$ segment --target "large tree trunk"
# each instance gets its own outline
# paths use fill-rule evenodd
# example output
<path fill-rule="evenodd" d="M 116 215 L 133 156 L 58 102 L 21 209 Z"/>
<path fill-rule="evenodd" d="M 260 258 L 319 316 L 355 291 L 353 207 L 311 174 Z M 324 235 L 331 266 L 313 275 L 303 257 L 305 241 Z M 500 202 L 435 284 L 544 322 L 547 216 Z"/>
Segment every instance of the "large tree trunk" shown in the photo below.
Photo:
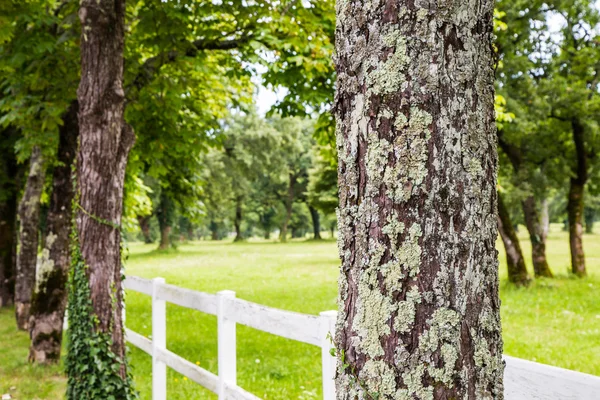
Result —
<path fill-rule="evenodd" d="M 317 209 L 310 205 L 308 205 L 309 211 L 311 216 L 313 228 L 313 239 L 318 240 L 322 239 L 320 233 L 321 229 L 320 222 L 320 217 Z"/>
<path fill-rule="evenodd" d="M 532 258 L 535 276 L 538 277 L 554 277 L 549 267 L 546 256 L 546 244 L 547 230 L 538 212 L 535 199 L 533 196 L 529 196 L 521 202 L 526 224 L 530 237 L 532 249 Z"/>
<path fill-rule="evenodd" d="M 572 119 L 572 133 L 576 151 L 576 160 L 574 172 L 574 176 L 570 181 L 570 187 L 568 197 L 568 207 L 569 232 L 572 274 L 582 277 L 587 275 L 585 261 L 585 256 L 583 248 L 583 226 L 584 192 L 588 177 L 587 156 L 585 147 L 584 134 L 584 128 L 578 119 Z"/>
<path fill-rule="evenodd" d="M 234 239 L 234 242 L 238 242 L 243 240 L 243 234 L 241 230 L 241 227 L 243 215 L 242 203 L 243 199 L 242 197 L 237 197 L 236 200 L 236 204 L 234 222 L 235 231 L 236 235 Z"/>
<path fill-rule="evenodd" d="M 338 400 L 373 399 L 501 399 L 503 370 L 498 288 L 496 175 L 497 159 L 492 62 L 492 0 L 472 2 L 418 2 L 410 0 L 387 2 L 350 1 L 338 2 L 336 37 L 337 92 L 335 105 L 339 162 L 339 249 L 342 262 L 336 344 L 339 360 L 336 381 Z"/>
<path fill-rule="evenodd" d="M 53 186 L 47 219 L 46 232 L 46 240 L 42 252 L 41 262 L 37 272 L 36 289 L 32 299 L 30 323 L 30 341 L 29 361 L 37 363 L 55 363 L 59 361 L 62 341 L 62 330 L 67 297 L 66 288 L 67 276 L 70 263 L 70 234 L 72 222 L 72 203 L 74 196 L 74 191 L 71 175 L 72 166 L 77 149 L 77 140 L 79 133 L 77 112 L 78 108 L 77 103 L 73 102 L 64 118 L 64 123 L 59 132 L 59 142 L 57 158 L 59 164 L 54 168 L 53 177 Z"/>
<path fill-rule="evenodd" d="M 144 243 L 149 244 L 153 243 L 150 230 L 150 220 L 152 217 L 152 215 L 146 215 L 142 216 L 140 215 L 136 217 L 140 226 L 140 229 L 144 238 Z"/>
<path fill-rule="evenodd" d="M 20 223 L 19 244 L 17 259 L 17 272 L 15 286 L 15 312 L 18 329 L 28 330 L 31 301 L 35 283 L 39 233 L 38 235 L 40 208 L 40 200 L 43 189 L 45 177 L 45 167 L 41 149 L 37 146 L 33 149 L 30 160 L 29 172 L 23 196 L 20 202 L 18 211 Z"/>
<path fill-rule="evenodd" d="M 567 207 L 568 211 L 570 248 L 572 273 L 581 277 L 586 275 L 585 256 L 583 248 L 583 219 L 584 197 L 584 186 L 579 183 L 576 179 L 571 179 L 568 197 L 568 203 Z"/>
<path fill-rule="evenodd" d="M 0 150 L 3 154 L 0 160 L 0 308 L 13 304 L 14 298 L 16 263 L 14 262 L 16 249 L 15 242 L 17 206 L 17 200 L 18 192 L 15 182 L 18 168 L 17 167 L 12 140 L 5 142 L 4 141 L 10 134 L 7 129 L 1 134 L 6 136 L 0 138 Z"/>
<path fill-rule="evenodd" d="M 159 221 L 160 238 L 159 249 L 164 250 L 168 249 L 171 245 L 171 239 L 170 241 L 173 219 L 173 203 L 171 199 L 168 195 L 163 192 L 160 197 L 160 202 L 159 209 L 157 213 L 158 223 Z"/>
<path fill-rule="evenodd" d="M 529 282 L 529 278 L 519 240 L 515 231 L 508 211 L 503 201 L 502 196 L 498 192 L 498 228 L 505 248 L 509 281 L 519 286 L 526 286 Z"/>
<path fill-rule="evenodd" d="M 122 315 L 123 305 L 121 250 L 121 230 L 124 180 L 128 154 L 135 140 L 133 130 L 124 122 L 123 61 L 125 0 L 81 0 L 79 14 L 82 27 L 81 44 L 81 79 L 78 91 L 80 140 L 77 162 L 78 211 L 76 217 L 77 238 L 80 252 L 74 253 L 73 286 L 75 290 L 69 295 L 79 303 L 69 305 L 69 347 L 67 369 L 69 376 L 67 394 L 69 400 L 95 397 L 91 392 L 101 386 L 105 397 L 126 398 L 129 390 L 125 357 L 125 345 Z M 84 377 L 76 367 L 86 360 L 91 362 Z M 101 339 L 87 344 L 81 336 L 90 335 Z M 90 296 L 91 305 L 81 298 Z M 83 315 L 89 306 L 90 317 Z M 80 278 L 84 273 L 83 284 Z"/>
<path fill-rule="evenodd" d="M 290 223 L 293 208 L 293 204 L 295 199 L 295 194 L 294 189 L 297 179 L 295 175 L 291 174 L 289 176 L 289 183 L 287 196 L 285 197 L 284 204 L 286 213 L 281 227 L 280 234 L 280 242 L 286 242 L 287 240 L 289 221 Z"/>

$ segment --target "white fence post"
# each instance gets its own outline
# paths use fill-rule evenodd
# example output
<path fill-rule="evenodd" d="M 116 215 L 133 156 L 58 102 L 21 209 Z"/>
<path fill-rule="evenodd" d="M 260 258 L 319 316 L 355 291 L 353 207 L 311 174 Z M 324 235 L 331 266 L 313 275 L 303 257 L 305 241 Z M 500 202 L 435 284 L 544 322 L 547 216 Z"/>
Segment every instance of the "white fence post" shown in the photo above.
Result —
<path fill-rule="evenodd" d="M 335 400 L 335 385 L 334 380 L 336 368 L 336 357 L 331 354 L 331 349 L 334 348 L 333 339 L 335 335 L 335 327 L 337 315 L 337 311 L 326 311 L 320 313 L 320 330 L 322 357 L 322 370 L 323 392 L 323 400 Z"/>
<path fill-rule="evenodd" d="M 224 290 L 217 293 L 218 298 L 217 309 L 218 337 L 218 376 L 219 380 L 218 395 L 219 400 L 225 400 L 225 383 L 236 384 L 236 321 L 228 320 L 225 311 L 226 309 L 225 304 L 227 300 L 235 298 L 235 291 Z"/>
<path fill-rule="evenodd" d="M 154 278 L 152 290 L 152 400 L 166 400 L 167 386 L 167 374 L 166 365 L 162 362 L 158 360 L 158 349 L 166 349 L 166 302 L 157 298 L 158 286 L 165 283 L 164 278 Z"/>

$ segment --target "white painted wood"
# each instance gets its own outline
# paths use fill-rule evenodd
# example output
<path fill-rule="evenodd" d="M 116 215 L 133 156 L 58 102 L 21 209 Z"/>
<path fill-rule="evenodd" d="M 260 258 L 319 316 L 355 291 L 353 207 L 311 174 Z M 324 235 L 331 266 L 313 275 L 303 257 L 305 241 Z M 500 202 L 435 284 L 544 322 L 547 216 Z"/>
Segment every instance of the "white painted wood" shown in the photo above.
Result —
<path fill-rule="evenodd" d="M 506 366 L 504 375 L 505 395 L 505 400 L 600 400 L 600 377 L 516 358 L 505 356 Z"/>
<path fill-rule="evenodd" d="M 334 380 L 336 369 L 336 358 L 331 354 L 331 350 L 334 349 L 333 339 L 335 336 L 335 327 L 337 315 L 337 311 L 326 311 L 320 313 L 320 331 L 322 360 L 322 374 L 323 396 L 323 400 L 335 400 L 335 385 Z"/>
<path fill-rule="evenodd" d="M 225 303 L 226 313 L 227 317 L 241 324 L 282 337 L 314 345 L 321 347 L 321 341 L 319 333 L 319 316 L 309 315 L 276 309 L 239 299 L 227 299 Z"/>
<path fill-rule="evenodd" d="M 161 299 L 180 306 L 197 310 L 207 314 L 216 315 L 217 313 L 217 296 L 215 295 L 178 287 L 173 285 L 163 284 L 158 287 L 157 297 Z"/>
<path fill-rule="evenodd" d="M 167 377 L 166 366 L 164 362 L 160 361 L 157 353 L 161 350 L 166 350 L 166 302 L 158 298 L 158 287 L 166 281 L 162 278 L 154 278 L 152 282 L 153 283 L 152 300 L 152 400 L 166 400 L 167 396 Z"/>
<path fill-rule="evenodd" d="M 214 374 L 204 369 L 168 350 L 164 349 L 158 349 L 157 353 L 158 359 L 169 367 L 216 394 L 218 390 L 218 377 Z"/>
<path fill-rule="evenodd" d="M 334 334 L 336 311 L 323 312 L 318 317 L 275 309 L 235 298 L 235 293 L 228 291 L 219 292 L 216 296 L 164 284 L 163 278 L 157 278 L 152 281 L 136 277 L 128 277 L 124 282 L 124 288 L 152 295 L 152 321 L 153 341 L 126 328 L 127 341 L 153 356 L 153 400 L 166 400 L 166 365 L 218 395 L 220 400 L 259 400 L 259 398 L 236 385 L 236 322 L 276 335 L 322 347 L 323 393 L 325 400 L 335 399 L 333 379 L 337 362 L 330 352 L 332 345 L 327 333 Z M 506 365 L 504 380 L 506 400 L 600 400 L 600 377 L 510 357 L 505 355 Z M 219 327 L 218 337 L 219 367 L 219 377 L 166 350 L 166 301 L 217 316 Z"/>
<path fill-rule="evenodd" d="M 153 289 L 153 281 L 148 279 L 141 278 L 136 276 L 127 276 L 123 283 L 123 288 L 127 290 L 131 290 L 151 296 Z"/>
<path fill-rule="evenodd" d="M 235 292 L 226 290 L 217 293 L 218 302 L 217 309 L 218 339 L 218 356 L 219 400 L 226 400 L 226 385 L 236 385 L 236 322 L 228 317 L 226 306 L 226 300 L 235 299 Z"/>
<path fill-rule="evenodd" d="M 152 355 L 152 341 L 149 339 L 125 327 L 126 340 L 149 355 Z"/>
<path fill-rule="evenodd" d="M 226 383 L 225 388 L 225 400 L 261 400 L 260 398 L 254 395 L 235 385 L 231 385 Z"/>

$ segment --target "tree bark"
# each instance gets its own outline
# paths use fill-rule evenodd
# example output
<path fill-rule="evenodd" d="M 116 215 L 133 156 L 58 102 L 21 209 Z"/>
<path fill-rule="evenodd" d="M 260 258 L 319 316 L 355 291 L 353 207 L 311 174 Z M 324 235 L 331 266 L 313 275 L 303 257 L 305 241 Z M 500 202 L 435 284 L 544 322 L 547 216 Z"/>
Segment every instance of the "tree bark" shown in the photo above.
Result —
<path fill-rule="evenodd" d="M 78 119 L 78 107 L 75 101 L 70 107 L 63 119 L 64 123 L 59 132 L 59 142 L 57 158 L 59 164 L 55 166 L 53 173 L 52 195 L 50 201 L 45 235 L 46 239 L 42 252 L 41 261 L 37 273 L 36 288 L 32 299 L 30 323 L 30 343 L 29 358 L 30 362 L 39 363 L 57 363 L 60 359 L 62 340 L 62 332 L 67 296 L 66 284 L 70 260 L 70 236 L 72 220 L 72 203 L 75 193 L 71 176 L 72 165 L 77 151 L 77 139 L 79 134 Z"/>
<path fill-rule="evenodd" d="M 77 235 L 82 256 L 87 268 L 93 313 L 97 319 L 94 330 L 111 336 L 111 351 L 120 361 L 119 376 L 126 380 L 125 346 L 122 315 L 123 295 L 121 280 L 121 227 L 125 170 L 129 152 L 135 141 L 134 131 L 124 122 L 123 61 L 125 0 L 81 0 L 79 14 L 82 27 L 81 44 L 81 81 L 78 89 L 80 142 L 77 160 L 79 206 L 76 217 Z"/>
<path fill-rule="evenodd" d="M 337 4 L 336 50 L 337 88 L 335 104 L 339 166 L 339 249 L 342 262 L 336 344 L 338 352 L 337 399 L 501 399 L 503 370 L 498 288 L 496 175 L 497 159 L 492 62 L 492 29 L 493 1 L 463 2 L 419 2 L 408 0 L 389 2 L 346 1 Z"/>
<path fill-rule="evenodd" d="M 532 249 L 532 258 L 535 276 L 538 277 L 554 277 L 548 265 L 546 254 L 546 244 L 547 230 L 538 212 L 535 199 L 533 196 L 529 196 L 524 200 L 522 202 L 522 207 L 525 219 L 526 226 L 529 232 Z"/>
<path fill-rule="evenodd" d="M 570 181 L 570 185 L 567 208 L 568 214 L 571 261 L 572 273 L 580 277 L 587 276 L 585 261 L 585 256 L 583 248 L 583 224 L 584 194 L 585 188 L 588 178 L 588 173 L 587 158 L 584 137 L 584 128 L 580 121 L 576 118 L 571 121 L 573 140 L 575 145 L 576 155 L 574 174 Z"/>
<path fill-rule="evenodd" d="M 527 286 L 530 280 L 527 271 L 525 262 L 518 237 L 515 231 L 508 211 L 503 201 L 502 196 L 498 192 L 498 228 L 505 248 L 507 263 L 509 281 L 519 286 Z"/>
<path fill-rule="evenodd" d="M 152 217 L 152 215 L 148 215 L 142 216 L 141 215 L 136 217 L 140 226 L 140 229 L 144 238 L 144 243 L 149 244 L 153 243 L 150 230 L 150 220 Z"/>
<path fill-rule="evenodd" d="M 243 240 L 243 234 L 241 230 L 241 226 L 243 217 L 242 203 L 243 199 L 242 197 L 237 197 L 236 199 L 236 203 L 234 223 L 235 231 L 236 235 L 234 239 L 234 242 L 238 242 Z"/>
<path fill-rule="evenodd" d="M 17 272 L 15 286 L 15 312 L 18 329 L 27 330 L 29 326 L 31 300 L 35 284 L 39 234 L 40 200 L 43 189 L 45 177 L 45 167 L 41 149 L 35 146 L 30 157 L 29 173 L 26 183 L 24 193 L 19 205 L 18 213 L 20 222 L 19 243 L 20 244 L 17 256 Z"/>
<path fill-rule="evenodd" d="M 15 184 L 15 180 L 18 170 L 13 147 L 13 143 L 10 139 L 7 143 L 1 142 L 3 155 L 0 159 L 0 308 L 12 305 L 14 300 L 16 266 L 15 259 L 16 248 L 15 244 L 17 205 L 18 190 Z M 7 129 L 1 134 L 6 137 L 0 138 L 4 141 L 10 134 Z"/>
<path fill-rule="evenodd" d="M 294 200 L 295 200 L 295 194 L 294 189 L 297 179 L 295 175 L 291 174 L 289 176 L 289 183 L 287 196 L 285 197 L 284 204 L 286 212 L 280 233 L 280 242 L 286 242 L 287 240 L 288 228 L 292 213 Z"/>
<path fill-rule="evenodd" d="M 321 240 L 322 238 L 320 234 L 321 229 L 320 222 L 320 217 L 317 209 L 310 205 L 308 205 L 309 211 L 311 216 L 313 228 L 313 239 L 316 240 Z"/>

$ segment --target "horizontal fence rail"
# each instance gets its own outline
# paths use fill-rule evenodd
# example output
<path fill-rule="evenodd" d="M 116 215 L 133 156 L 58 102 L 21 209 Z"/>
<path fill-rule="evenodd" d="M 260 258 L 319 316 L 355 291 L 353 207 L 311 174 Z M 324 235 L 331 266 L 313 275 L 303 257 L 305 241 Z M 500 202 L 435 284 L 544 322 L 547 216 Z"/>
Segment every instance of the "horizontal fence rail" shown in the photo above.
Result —
<path fill-rule="evenodd" d="M 321 347 L 322 353 L 323 400 L 335 400 L 334 377 L 336 362 L 330 351 L 333 346 L 331 340 L 335 329 L 336 311 L 326 311 L 317 316 L 281 310 L 236 298 L 233 291 L 222 291 L 216 294 L 209 294 L 166 284 L 162 277 L 150 280 L 128 275 L 123 288 L 152 296 L 152 340 L 129 329 L 125 329 L 127 341 L 152 356 L 152 400 L 167 400 L 166 367 L 171 368 L 219 396 L 219 400 L 261 400 L 237 385 L 236 368 L 236 323 L 286 338 Z M 600 377 L 537 363 L 504 355 L 506 365 L 504 378 L 505 400 L 600 400 Z M 218 334 L 218 376 L 166 349 L 166 302 L 217 316 Z"/>

